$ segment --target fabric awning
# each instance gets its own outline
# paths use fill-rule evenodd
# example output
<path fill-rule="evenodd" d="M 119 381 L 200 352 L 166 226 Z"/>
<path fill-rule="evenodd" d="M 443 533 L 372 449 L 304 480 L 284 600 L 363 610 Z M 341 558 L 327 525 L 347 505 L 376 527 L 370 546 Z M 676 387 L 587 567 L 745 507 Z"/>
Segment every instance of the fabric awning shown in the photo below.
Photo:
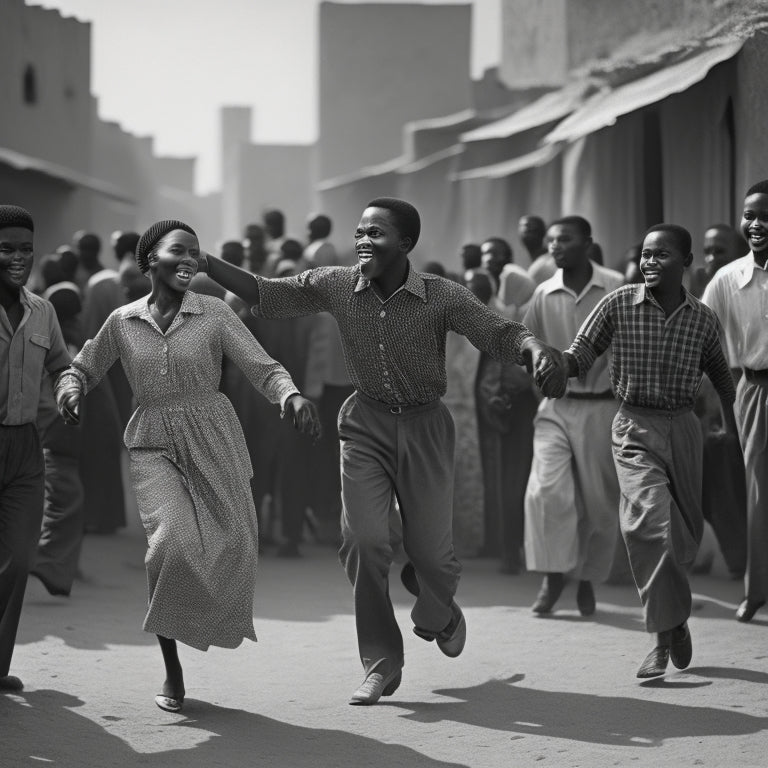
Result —
<path fill-rule="evenodd" d="M 603 90 L 593 96 L 555 127 L 544 139 L 544 143 L 571 142 L 603 128 L 615 124 L 619 117 L 660 101 L 672 94 L 682 92 L 703 79 L 714 66 L 733 57 L 743 46 L 745 40 L 737 40 L 704 49 L 700 53 L 610 90 Z"/>
<path fill-rule="evenodd" d="M 545 145 L 527 154 L 490 165 L 475 168 L 455 173 L 449 177 L 451 181 L 460 181 L 474 179 L 502 178 L 532 168 L 546 164 L 559 154 L 560 149 L 553 145 Z"/>
<path fill-rule="evenodd" d="M 583 100 L 583 86 L 571 85 L 559 90 L 545 94 L 530 104 L 503 118 L 462 134 L 459 139 L 466 143 L 476 141 L 483 141 L 493 139 L 504 139 L 533 128 L 545 125 L 565 117 L 575 110 Z"/>
<path fill-rule="evenodd" d="M 8 165 L 20 171 L 33 171 L 73 186 L 82 187 L 122 202 L 135 204 L 136 200 L 125 194 L 123 190 L 112 184 L 49 161 L 24 154 L 4 147 L 0 147 L 0 163 Z"/>

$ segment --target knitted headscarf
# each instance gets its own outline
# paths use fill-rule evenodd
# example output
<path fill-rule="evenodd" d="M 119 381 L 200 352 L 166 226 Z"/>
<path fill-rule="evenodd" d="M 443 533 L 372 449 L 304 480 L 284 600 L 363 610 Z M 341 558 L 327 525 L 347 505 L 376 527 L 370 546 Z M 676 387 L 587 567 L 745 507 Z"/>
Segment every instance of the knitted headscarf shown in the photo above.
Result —
<path fill-rule="evenodd" d="M 14 205 L 0 205 L 0 229 L 14 227 L 22 227 L 34 232 L 34 225 L 32 217 L 30 213 L 22 207 Z"/>
<path fill-rule="evenodd" d="M 135 258 L 142 273 L 146 274 L 149 270 L 149 255 L 160 240 L 169 233 L 175 230 L 182 230 L 191 234 L 197 237 L 195 231 L 188 225 L 178 220 L 170 220 L 158 221 L 148 228 L 140 238 L 135 253 Z"/>

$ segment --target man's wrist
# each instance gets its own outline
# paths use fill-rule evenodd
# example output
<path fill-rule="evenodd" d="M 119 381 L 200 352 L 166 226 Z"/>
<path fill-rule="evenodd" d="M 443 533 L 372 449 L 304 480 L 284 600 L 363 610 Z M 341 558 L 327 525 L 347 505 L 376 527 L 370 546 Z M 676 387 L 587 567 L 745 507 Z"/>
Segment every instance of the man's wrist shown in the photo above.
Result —
<path fill-rule="evenodd" d="M 282 396 L 280 402 L 281 410 L 280 417 L 283 418 L 285 417 L 286 407 L 290 399 L 296 396 L 300 396 L 300 392 L 297 390 L 292 390 Z"/>
<path fill-rule="evenodd" d="M 567 351 L 563 351 L 563 358 L 566 364 L 568 372 L 568 377 L 575 377 L 579 375 L 578 363 L 574 355 Z"/>

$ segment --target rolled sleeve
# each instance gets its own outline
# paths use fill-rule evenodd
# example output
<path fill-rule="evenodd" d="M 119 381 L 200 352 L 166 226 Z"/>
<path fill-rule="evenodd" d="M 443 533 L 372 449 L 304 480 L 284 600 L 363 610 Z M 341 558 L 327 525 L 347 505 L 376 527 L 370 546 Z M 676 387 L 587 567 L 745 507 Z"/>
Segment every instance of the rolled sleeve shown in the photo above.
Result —
<path fill-rule="evenodd" d="M 258 317 L 277 319 L 288 319 L 330 310 L 331 284 L 334 268 L 319 268 L 305 271 L 298 275 L 286 278 L 277 278 L 269 279 L 258 276 L 260 302 L 251 308 L 251 313 Z"/>

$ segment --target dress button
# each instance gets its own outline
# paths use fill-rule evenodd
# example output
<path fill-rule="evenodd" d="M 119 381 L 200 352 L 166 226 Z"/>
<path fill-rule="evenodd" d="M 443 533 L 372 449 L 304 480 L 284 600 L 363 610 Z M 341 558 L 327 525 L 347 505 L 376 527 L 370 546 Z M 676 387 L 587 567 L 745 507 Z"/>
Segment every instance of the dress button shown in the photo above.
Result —
<path fill-rule="evenodd" d="M 383 309 L 380 313 L 380 317 L 383 318 L 386 316 L 386 313 Z"/>
<path fill-rule="evenodd" d="M 391 385 L 387 382 L 386 383 L 385 381 L 384 386 L 386 389 L 391 389 Z"/>
<path fill-rule="evenodd" d="M 379 346 L 380 350 L 384 350 L 384 346 L 383 344 L 379 344 Z"/>
<path fill-rule="evenodd" d="M 160 371 L 161 375 L 166 375 L 167 373 L 167 369 L 165 368 L 161 368 Z"/>

